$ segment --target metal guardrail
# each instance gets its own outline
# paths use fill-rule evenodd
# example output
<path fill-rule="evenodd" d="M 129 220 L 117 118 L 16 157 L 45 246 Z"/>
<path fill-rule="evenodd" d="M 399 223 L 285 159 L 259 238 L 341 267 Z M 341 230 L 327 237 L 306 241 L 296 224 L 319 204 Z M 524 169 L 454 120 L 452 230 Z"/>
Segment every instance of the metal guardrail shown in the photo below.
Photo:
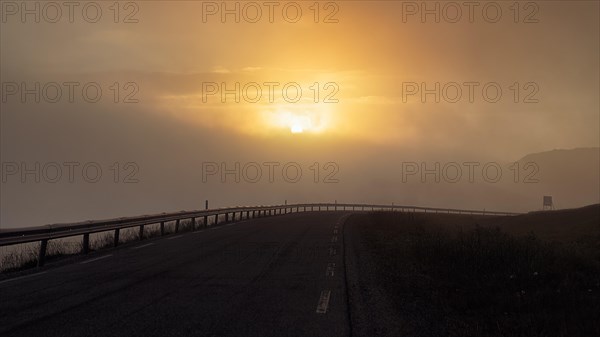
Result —
<path fill-rule="evenodd" d="M 144 240 L 144 227 L 148 225 L 160 224 L 161 235 L 164 235 L 165 223 L 175 221 L 175 232 L 178 232 L 181 220 L 191 220 L 192 230 L 204 228 L 234 221 L 239 220 L 279 215 L 295 212 L 340 210 L 365 211 L 388 211 L 461 214 L 503 216 L 517 215 L 520 213 L 498 212 L 410 206 L 386 205 L 356 204 L 322 203 L 318 204 L 302 204 L 267 206 L 225 208 L 195 211 L 187 211 L 102 220 L 63 224 L 57 224 L 19 229 L 0 230 L 0 246 L 4 246 L 34 242 L 41 242 L 38 257 L 38 267 L 44 264 L 48 242 L 49 240 L 83 235 L 82 253 L 86 254 L 90 251 L 89 238 L 90 234 L 114 230 L 114 246 L 118 246 L 120 230 L 130 228 L 139 227 L 139 234 L 140 240 Z M 214 221 L 210 224 L 210 217 L 214 217 Z M 224 217 L 224 221 L 219 221 L 220 216 Z"/>

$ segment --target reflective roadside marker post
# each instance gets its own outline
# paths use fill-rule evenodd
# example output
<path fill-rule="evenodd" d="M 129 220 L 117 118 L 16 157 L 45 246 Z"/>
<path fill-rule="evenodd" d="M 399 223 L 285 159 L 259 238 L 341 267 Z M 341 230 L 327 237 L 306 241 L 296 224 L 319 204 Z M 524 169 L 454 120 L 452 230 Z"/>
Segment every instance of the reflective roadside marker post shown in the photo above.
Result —
<path fill-rule="evenodd" d="M 40 267 L 44 265 L 46 252 L 47 249 L 48 239 L 43 239 L 40 244 L 40 248 L 38 258 L 38 267 Z"/>
<path fill-rule="evenodd" d="M 207 227 L 208 221 L 208 216 L 206 215 L 204 216 L 203 225 L 205 227 Z M 208 210 L 208 200 L 205 200 L 205 210 Z"/>

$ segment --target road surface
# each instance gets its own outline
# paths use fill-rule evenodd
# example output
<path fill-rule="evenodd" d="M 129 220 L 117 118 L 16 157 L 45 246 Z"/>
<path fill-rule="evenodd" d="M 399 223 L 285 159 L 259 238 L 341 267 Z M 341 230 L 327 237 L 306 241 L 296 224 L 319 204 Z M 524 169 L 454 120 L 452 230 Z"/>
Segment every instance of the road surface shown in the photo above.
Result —
<path fill-rule="evenodd" d="M 306 212 L 242 221 L 195 232 L 181 233 L 98 251 L 60 266 L 49 266 L 21 277 L 0 281 L 0 335 L 7 336 L 353 336 L 348 284 L 355 284 L 357 280 L 348 280 L 346 274 L 345 248 L 344 221 L 350 214 L 342 212 Z M 347 272 L 355 276 L 357 271 Z"/>

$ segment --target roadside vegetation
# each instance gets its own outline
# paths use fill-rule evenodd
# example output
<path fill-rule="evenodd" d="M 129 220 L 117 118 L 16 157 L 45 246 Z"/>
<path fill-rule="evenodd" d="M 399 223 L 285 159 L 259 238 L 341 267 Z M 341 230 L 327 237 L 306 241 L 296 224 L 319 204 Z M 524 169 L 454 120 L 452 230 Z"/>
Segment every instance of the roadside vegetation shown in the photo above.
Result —
<path fill-rule="evenodd" d="M 26 270 L 37 266 L 40 243 L 25 244 L 14 246 L 0 247 L 0 273 L 8 273 Z M 81 254 L 83 246 L 81 236 L 54 240 L 48 242 L 46 257 L 46 263 L 51 263 L 66 257 L 72 257 Z M 91 234 L 90 239 L 90 251 L 95 251 L 114 247 L 114 231 Z M 138 227 L 121 230 L 119 241 L 120 245 L 140 240 Z M 144 231 L 144 239 L 159 237 L 161 234 L 159 224 L 145 226 Z M 179 226 L 179 232 L 187 232 L 192 230 L 191 220 L 182 220 Z M 175 232 L 175 222 L 165 224 L 165 235 L 170 234 Z"/>
<path fill-rule="evenodd" d="M 505 233 L 498 227 L 473 224 L 473 219 L 464 215 L 466 226 L 461 225 L 461 217 L 454 216 L 450 221 L 438 221 L 439 216 L 380 213 L 353 215 L 351 221 L 358 226 L 368 254 L 373 258 L 382 287 L 390 297 L 399 319 L 404 321 L 411 336 L 600 336 L 600 230 L 595 230 L 574 241 L 561 242 L 540 240 L 533 232 L 518 236 Z"/>

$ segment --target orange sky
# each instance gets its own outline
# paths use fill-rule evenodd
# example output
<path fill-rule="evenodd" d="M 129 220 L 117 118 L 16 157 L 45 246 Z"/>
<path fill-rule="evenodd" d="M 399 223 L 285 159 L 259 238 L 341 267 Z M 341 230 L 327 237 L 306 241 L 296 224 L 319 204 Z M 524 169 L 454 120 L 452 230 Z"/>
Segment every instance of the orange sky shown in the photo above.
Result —
<path fill-rule="evenodd" d="M 66 21 L 33 23 L 9 12 L 15 8 L 3 7 L 0 58 L 3 82 L 98 82 L 105 90 L 99 103 L 42 103 L 19 102 L 18 96 L 9 96 L 2 104 L 2 161 L 31 161 L 56 158 L 91 158 L 89 150 L 111 154 L 106 161 L 122 158 L 144 162 L 148 173 L 162 154 L 175 151 L 182 155 L 172 163 L 173 171 L 186 163 L 179 160 L 196 156 L 211 159 L 216 149 L 228 149 L 230 155 L 218 159 L 233 161 L 246 156 L 234 150 L 269 143 L 270 160 L 284 160 L 292 147 L 298 161 L 313 162 L 315 156 L 327 161 L 346 162 L 349 167 L 364 165 L 359 159 L 377 152 L 411 154 L 417 153 L 424 158 L 478 158 L 502 161 L 516 160 L 529 153 L 561 148 L 592 147 L 600 144 L 598 1 L 538 1 L 534 16 L 538 23 L 522 23 L 534 10 L 521 2 L 518 24 L 508 2 L 498 2 L 503 12 L 497 23 L 487 23 L 480 10 L 487 2 L 478 3 L 471 23 L 465 11 L 459 23 L 435 22 L 431 14 L 423 24 L 418 13 L 405 19 L 406 2 L 376 1 L 340 1 L 334 8 L 321 1 L 318 24 L 314 22 L 313 2 L 295 2 L 303 11 L 298 23 L 286 23 L 281 13 L 284 1 L 275 8 L 274 23 L 269 22 L 265 11 L 258 23 L 234 22 L 231 15 L 224 24 L 217 13 L 202 21 L 206 2 L 194 1 L 134 1 L 138 23 L 116 23 L 108 3 L 100 3 L 104 14 L 96 24 L 87 23 L 75 10 L 74 24 Z M 220 92 L 209 95 L 204 91 L 214 83 L 232 88 L 239 82 L 241 88 L 252 82 L 260 85 L 263 96 L 255 102 L 233 102 L 233 94 L 221 103 Z M 406 96 L 407 83 L 433 87 L 456 83 L 462 89 L 462 99 L 454 103 L 443 97 L 437 104 L 431 94 L 421 103 L 420 92 Z M 110 84 L 134 82 L 139 90 L 136 104 L 112 104 Z M 280 89 L 288 82 L 302 87 L 302 97 L 296 102 L 287 102 Z M 481 90 L 489 82 L 503 90 L 498 103 L 486 102 Z M 27 209 L 22 200 L 29 190 L 18 184 L 12 191 L 22 199 L 16 202 L 6 193 L 1 194 L 4 202 Z M 217 134 L 221 143 L 209 145 L 193 137 Z M 148 181 L 160 186 L 178 177 L 155 174 L 160 181 Z M 135 8 L 120 3 L 119 22 Z M 273 101 L 269 101 L 267 83 L 278 82 Z M 476 82 L 473 102 L 469 102 L 467 82 Z M 336 23 L 321 22 L 337 7 Z M 91 129 L 92 125 L 107 130 L 112 140 Z M 519 102 L 515 102 L 514 82 L 519 82 Z M 154 199 L 152 209 L 159 209 L 164 200 Z M 456 86 L 449 85 L 447 94 L 453 97 Z M 523 103 L 530 93 L 537 103 Z M 249 86 L 248 96 L 254 97 L 256 86 Z M 318 192 L 329 197 L 341 191 Z M 315 82 L 320 96 L 315 97 Z"/>

